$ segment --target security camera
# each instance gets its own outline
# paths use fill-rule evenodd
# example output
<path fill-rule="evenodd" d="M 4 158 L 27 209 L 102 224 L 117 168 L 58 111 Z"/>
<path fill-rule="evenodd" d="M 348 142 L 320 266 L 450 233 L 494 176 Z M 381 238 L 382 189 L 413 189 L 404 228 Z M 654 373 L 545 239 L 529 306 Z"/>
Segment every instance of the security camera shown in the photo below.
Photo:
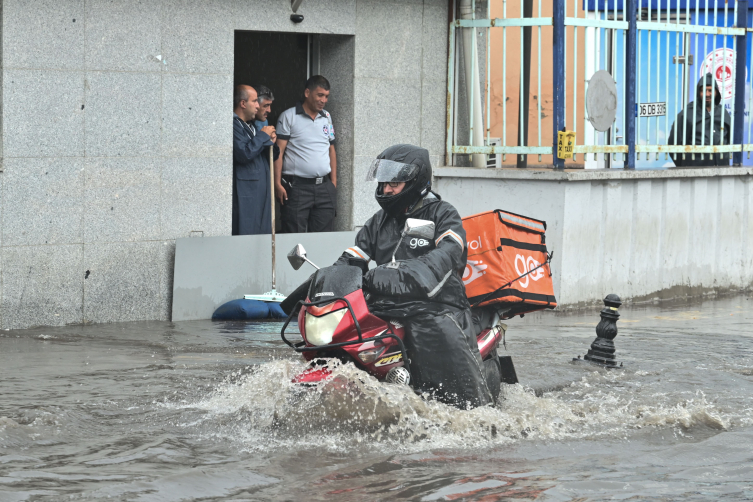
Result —
<path fill-rule="evenodd" d="M 304 16 L 301 14 L 291 14 L 290 19 L 292 22 L 297 24 L 302 22 L 304 20 Z"/>

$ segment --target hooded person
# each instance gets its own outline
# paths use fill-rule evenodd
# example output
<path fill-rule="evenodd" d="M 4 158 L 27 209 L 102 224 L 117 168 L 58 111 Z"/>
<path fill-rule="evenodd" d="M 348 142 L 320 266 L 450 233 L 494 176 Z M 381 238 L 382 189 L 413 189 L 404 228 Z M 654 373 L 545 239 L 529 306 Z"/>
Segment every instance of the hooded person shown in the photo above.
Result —
<path fill-rule="evenodd" d="M 356 237 L 354 246 L 347 249 L 336 263 L 359 266 L 365 273 L 363 285 L 369 307 L 374 315 L 402 323 L 406 329 L 405 343 L 411 367 L 411 384 L 417 391 L 429 393 L 439 400 L 463 408 L 482 406 L 494 402 L 487 384 L 472 322 L 470 309 L 461 277 L 467 260 L 466 237 L 459 214 L 453 206 L 431 191 L 432 171 L 428 150 L 416 146 L 401 144 L 386 148 L 370 166 L 366 181 L 377 181 L 376 200 L 382 208 L 367 221 Z M 405 236 L 403 232 L 407 218 L 426 220 L 434 222 L 434 237 L 427 239 Z M 375 260 L 376 268 L 368 270 L 368 262 Z"/>
<path fill-rule="evenodd" d="M 731 117 L 721 102 L 721 95 L 716 80 L 710 72 L 698 80 L 696 87 L 696 97 L 694 102 L 687 105 L 685 109 L 678 114 L 667 139 L 667 145 L 730 145 L 730 133 Z M 700 166 L 729 166 L 730 153 L 701 154 L 695 153 L 695 160 L 690 153 L 670 153 L 674 164 L 679 167 Z M 712 118 L 712 99 L 713 101 L 713 121 Z"/>

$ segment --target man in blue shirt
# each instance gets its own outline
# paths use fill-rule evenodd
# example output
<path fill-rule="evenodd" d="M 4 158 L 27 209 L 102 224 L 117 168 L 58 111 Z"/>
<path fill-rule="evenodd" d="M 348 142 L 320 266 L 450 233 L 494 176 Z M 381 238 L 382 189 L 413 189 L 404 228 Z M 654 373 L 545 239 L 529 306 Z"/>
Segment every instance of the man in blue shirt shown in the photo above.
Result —
<path fill-rule="evenodd" d="M 274 126 L 266 126 L 258 130 L 250 122 L 255 118 L 259 105 L 256 91 L 252 86 L 240 85 L 235 88 L 234 95 L 233 140 L 233 180 L 232 235 L 271 234 L 271 202 L 269 148 L 274 148 L 275 158 L 280 154 L 275 144 L 277 138 Z"/>

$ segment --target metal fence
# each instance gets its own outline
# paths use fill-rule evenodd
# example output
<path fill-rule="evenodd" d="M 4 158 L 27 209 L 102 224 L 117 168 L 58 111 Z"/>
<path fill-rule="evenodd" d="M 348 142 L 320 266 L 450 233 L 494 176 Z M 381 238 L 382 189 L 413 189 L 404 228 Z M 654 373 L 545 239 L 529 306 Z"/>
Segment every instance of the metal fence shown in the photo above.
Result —
<path fill-rule="evenodd" d="M 749 52 L 753 53 L 753 37 L 747 37 L 753 19 L 746 0 L 554 0 L 547 2 L 528 0 L 485 0 L 486 18 L 478 18 L 476 0 L 460 0 L 459 18 L 452 21 L 449 33 L 447 151 L 448 165 L 459 154 L 472 155 L 474 166 L 487 165 L 487 156 L 517 155 L 518 166 L 532 154 L 542 163 L 542 155 L 550 155 L 556 168 L 567 166 L 555 153 L 558 131 L 577 131 L 574 160 L 584 162 L 587 167 L 637 167 L 660 167 L 673 164 L 672 159 L 711 160 L 713 154 L 727 153 L 733 165 L 743 165 L 753 149 L 753 120 L 747 120 L 746 101 L 753 96 L 753 79 L 746 83 L 746 69 L 750 67 Z M 710 117 L 715 117 L 715 107 L 721 107 L 721 117 L 729 117 L 729 124 L 723 123 L 720 141 L 715 144 L 713 124 L 706 124 L 706 113 L 700 113 L 701 124 L 674 124 L 679 112 L 695 113 L 696 82 L 707 73 L 712 73 L 721 91 L 721 102 L 711 101 Z M 614 120 L 606 131 L 597 131 L 586 103 L 590 83 L 598 71 L 605 71 L 613 78 L 617 105 Z M 517 80 L 517 103 L 509 103 L 508 75 Z M 467 132 L 458 128 L 460 106 L 467 113 Z M 711 135 L 700 134 L 700 144 L 684 144 L 686 135 L 695 138 L 698 129 Z M 485 44 L 485 66 L 478 59 L 479 34 Z M 465 85 L 463 103 L 458 97 L 461 77 Z M 492 42 L 495 36 L 501 37 L 501 44 Z M 517 124 L 508 124 L 517 113 Z M 485 83 L 478 75 L 484 69 Z M 551 102 L 544 111 L 542 101 Z M 529 109 L 531 96 L 536 104 Z M 507 133 L 515 130 L 515 140 Z"/>

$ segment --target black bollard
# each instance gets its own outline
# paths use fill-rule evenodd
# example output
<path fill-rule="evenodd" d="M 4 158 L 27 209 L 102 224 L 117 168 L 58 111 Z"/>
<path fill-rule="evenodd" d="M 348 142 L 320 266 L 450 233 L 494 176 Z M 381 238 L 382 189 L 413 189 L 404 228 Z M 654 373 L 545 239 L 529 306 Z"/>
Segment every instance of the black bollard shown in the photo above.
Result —
<path fill-rule="evenodd" d="M 615 352 L 614 339 L 618 333 L 616 323 L 620 316 L 617 311 L 621 304 L 620 298 L 614 294 L 609 294 L 604 300 L 605 308 L 600 311 L 601 320 L 596 328 L 597 338 L 591 345 L 591 347 L 583 358 L 586 361 L 609 368 L 614 368 L 618 367 L 615 357 Z M 573 360 L 577 362 L 580 358 Z"/>

